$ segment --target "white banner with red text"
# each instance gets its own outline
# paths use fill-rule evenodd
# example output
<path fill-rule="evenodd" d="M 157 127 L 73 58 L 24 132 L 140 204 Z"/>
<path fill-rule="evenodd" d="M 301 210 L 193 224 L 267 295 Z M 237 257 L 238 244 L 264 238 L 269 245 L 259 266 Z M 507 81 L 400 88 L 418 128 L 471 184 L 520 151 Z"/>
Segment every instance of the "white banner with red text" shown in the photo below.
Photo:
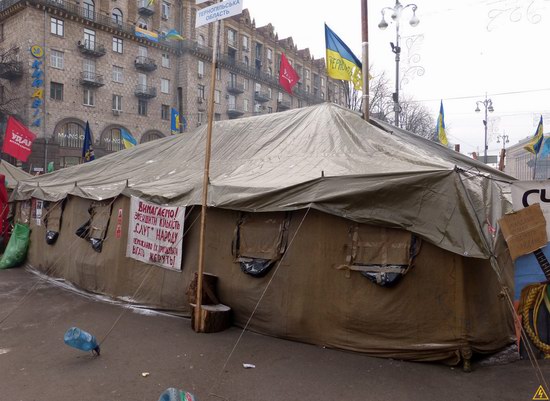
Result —
<path fill-rule="evenodd" d="M 173 270 L 181 271 L 182 251 L 182 244 L 184 227 L 185 207 L 173 207 L 163 206 L 146 202 L 132 195 L 129 220 L 128 237 L 126 256 L 147 263 Z"/>

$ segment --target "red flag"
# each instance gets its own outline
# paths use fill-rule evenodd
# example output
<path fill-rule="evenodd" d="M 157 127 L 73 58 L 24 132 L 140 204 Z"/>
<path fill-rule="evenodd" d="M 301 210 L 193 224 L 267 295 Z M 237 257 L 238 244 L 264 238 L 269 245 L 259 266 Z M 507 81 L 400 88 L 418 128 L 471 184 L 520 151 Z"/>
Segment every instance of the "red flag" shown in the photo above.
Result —
<path fill-rule="evenodd" d="M 32 143 L 36 138 L 35 134 L 21 123 L 11 116 L 8 117 L 6 130 L 3 143 L 2 152 L 8 154 L 21 161 L 26 162 L 31 152 Z"/>
<path fill-rule="evenodd" d="M 281 55 L 279 82 L 279 83 L 288 93 L 292 94 L 292 87 L 298 82 L 300 78 L 296 72 L 292 67 L 286 58 L 285 54 L 283 52 Z"/>

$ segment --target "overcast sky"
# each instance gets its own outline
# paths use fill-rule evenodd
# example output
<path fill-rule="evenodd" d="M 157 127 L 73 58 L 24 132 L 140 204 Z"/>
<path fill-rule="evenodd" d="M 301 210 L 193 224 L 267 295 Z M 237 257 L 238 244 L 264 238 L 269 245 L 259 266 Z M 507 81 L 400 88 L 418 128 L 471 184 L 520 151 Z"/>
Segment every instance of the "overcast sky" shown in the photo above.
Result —
<path fill-rule="evenodd" d="M 503 143 L 497 143 L 497 134 L 509 135 L 511 145 L 534 134 L 540 114 L 545 114 L 545 132 L 550 131 L 550 66 L 548 47 L 550 30 L 550 0 L 419 0 L 417 14 L 421 24 L 414 28 L 408 23 L 412 14 L 409 8 L 401 17 L 401 75 L 408 78 L 408 82 L 402 81 L 401 94 L 423 102 L 437 116 L 440 99 L 444 102 L 445 118 L 450 142 L 460 144 L 463 153 L 483 152 L 484 135 L 483 120 L 484 109 L 479 113 L 474 112 L 477 100 L 484 100 L 486 92 L 493 102 L 494 112 L 489 114 L 488 154 L 497 154 Z M 291 36 L 299 48 L 309 48 L 316 58 L 325 57 L 324 28 L 325 21 L 352 49 L 361 59 L 361 0 L 316 1 L 312 0 L 243 0 L 244 7 L 248 8 L 258 27 L 271 22 L 280 38 Z M 369 0 L 369 58 L 375 74 L 385 71 L 395 86 L 395 60 L 389 43 L 395 40 L 395 24 L 382 31 L 378 28 L 382 8 L 395 6 L 395 0 Z M 407 38 L 416 44 L 409 50 L 407 46 Z M 386 20 L 390 22 L 389 13 Z"/>

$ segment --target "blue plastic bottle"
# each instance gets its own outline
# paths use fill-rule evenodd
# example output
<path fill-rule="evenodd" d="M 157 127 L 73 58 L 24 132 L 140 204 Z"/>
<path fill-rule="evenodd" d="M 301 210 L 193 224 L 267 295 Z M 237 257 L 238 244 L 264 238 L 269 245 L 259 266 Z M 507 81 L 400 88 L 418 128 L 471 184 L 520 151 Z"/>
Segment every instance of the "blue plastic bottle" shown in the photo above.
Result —
<path fill-rule="evenodd" d="M 185 391 L 174 388 L 167 388 L 161 395 L 158 401 L 197 401 L 193 394 Z"/>
<path fill-rule="evenodd" d="M 68 345 L 83 351 L 91 351 L 98 355 L 100 354 L 100 348 L 95 337 L 89 333 L 76 327 L 72 327 L 68 329 L 64 336 L 64 342 Z"/>

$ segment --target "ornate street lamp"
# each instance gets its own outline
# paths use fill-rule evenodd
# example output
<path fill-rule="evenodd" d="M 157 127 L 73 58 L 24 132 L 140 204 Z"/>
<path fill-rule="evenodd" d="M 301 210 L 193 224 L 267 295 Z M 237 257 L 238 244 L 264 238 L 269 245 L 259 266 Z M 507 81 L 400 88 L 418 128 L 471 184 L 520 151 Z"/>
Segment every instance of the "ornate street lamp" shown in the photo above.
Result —
<path fill-rule="evenodd" d="M 487 137 L 487 132 L 488 112 L 493 112 L 494 110 L 492 103 L 492 100 L 487 98 L 487 93 L 485 96 L 485 100 L 481 101 L 476 101 L 476 107 L 475 111 L 480 113 L 480 105 L 484 106 L 485 116 L 483 121 L 484 129 L 484 163 L 487 163 L 487 152 L 488 148 Z"/>
<path fill-rule="evenodd" d="M 399 65 L 401 49 L 400 46 L 400 35 L 399 31 L 400 25 L 400 20 L 405 10 L 409 8 L 412 10 L 412 16 L 408 23 L 413 27 L 416 27 L 420 21 L 416 15 L 417 5 L 412 3 L 404 6 L 401 4 L 399 0 L 396 0 L 394 7 L 384 7 L 381 11 L 382 15 L 382 19 L 378 26 L 382 31 L 388 27 L 388 23 L 385 19 L 385 13 L 389 11 L 392 22 L 394 22 L 396 27 L 396 43 L 390 42 L 393 54 L 395 54 L 396 70 L 395 92 L 393 93 L 393 97 L 395 117 L 395 124 L 398 128 L 400 126 L 399 119 L 400 110 L 399 99 Z"/>

